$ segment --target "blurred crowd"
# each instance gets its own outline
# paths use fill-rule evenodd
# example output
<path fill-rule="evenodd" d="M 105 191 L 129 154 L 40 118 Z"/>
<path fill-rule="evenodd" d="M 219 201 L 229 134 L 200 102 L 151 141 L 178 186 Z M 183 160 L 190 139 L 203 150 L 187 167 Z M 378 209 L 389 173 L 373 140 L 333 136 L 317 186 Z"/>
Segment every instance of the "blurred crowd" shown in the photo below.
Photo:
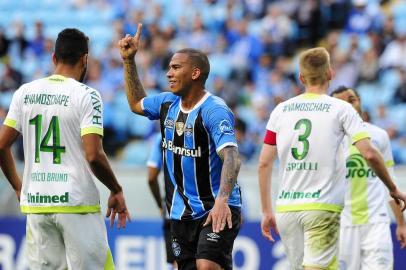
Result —
<path fill-rule="evenodd" d="M 109 155 L 126 164 L 145 164 L 151 135 L 159 130 L 157 124 L 130 112 L 124 90 L 122 65 L 117 45 L 118 40 L 126 34 L 134 34 L 138 22 L 143 22 L 142 47 L 136 56 L 139 72 L 146 90 L 151 95 L 167 90 L 166 71 L 171 54 L 180 48 L 191 47 L 202 50 L 209 55 L 211 70 L 206 87 L 210 92 L 223 98 L 234 111 L 237 117 L 236 126 L 241 156 L 245 162 L 255 162 L 261 144 L 269 114 L 276 104 L 301 93 L 303 89 L 298 80 L 297 55 L 304 49 L 315 46 L 324 46 L 330 51 L 335 77 L 330 86 L 330 91 L 341 85 L 354 88 L 361 94 L 366 117 L 373 123 L 387 130 L 391 138 L 395 162 L 406 164 L 406 1 L 352 0 L 284 0 L 276 1 L 248 0 L 86 0 L 54 1 L 49 0 L 29 1 L 2 0 L 0 4 L 0 118 L 4 119 L 13 93 L 21 84 L 50 74 L 53 68 L 51 56 L 56 34 L 65 27 L 77 27 L 90 36 L 91 49 L 86 83 L 100 91 L 104 101 L 105 148 Z"/>

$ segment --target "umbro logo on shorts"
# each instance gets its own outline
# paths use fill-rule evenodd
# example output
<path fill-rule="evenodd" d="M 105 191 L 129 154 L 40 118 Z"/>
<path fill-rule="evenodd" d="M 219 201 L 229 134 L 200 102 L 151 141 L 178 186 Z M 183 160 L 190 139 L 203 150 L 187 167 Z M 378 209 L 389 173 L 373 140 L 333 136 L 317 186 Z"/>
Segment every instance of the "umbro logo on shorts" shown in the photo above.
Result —
<path fill-rule="evenodd" d="M 205 240 L 216 242 L 218 242 L 218 240 L 220 237 L 218 234 L 214 233 L 209 233 L 207 234 L 208 238 Z"/>

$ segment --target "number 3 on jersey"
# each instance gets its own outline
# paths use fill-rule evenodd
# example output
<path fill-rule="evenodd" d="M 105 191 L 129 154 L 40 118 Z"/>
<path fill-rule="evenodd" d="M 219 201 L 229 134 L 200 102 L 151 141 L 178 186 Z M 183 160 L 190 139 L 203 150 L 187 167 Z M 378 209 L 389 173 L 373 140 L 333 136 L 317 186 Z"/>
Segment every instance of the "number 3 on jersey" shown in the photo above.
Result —
<path fill-rule="evenodd" d="M 300 119 L 295 125 L 294 129 L 296 130 L 301 129 L 303 125 L 304 127 L 304 132 L 298 137 L 298 141 L 302 143 L 303 145 L 303 150 L 300 154 L 298 148 L 295 147 L 291 149 L 292 156 L 297 160 L 302 160 L 307 156 L 309 149 L 309 142 L 307 139 L 310 135 L 312 127 L 311 121 L 308 119 Z"/>
<path fill-rule="evenodd" d="M 65 153 L 65 146 L 60 146 L 60 136 L 59 119 L 57 116 L 53 116 L 50 123 L 47 131 L 44 137 L 40 143 L 42 135 L 42 115 L 40 114 L 35 117 L 29 121 L 29 124 L 35 126 L 35 163 L 40 163 L 40 151 L 45 152 L 53 152 L 53 164 L 61 164 L 61 153 Z M 52 145 L 49 145 L 49 141 L 52 135 Z"/>

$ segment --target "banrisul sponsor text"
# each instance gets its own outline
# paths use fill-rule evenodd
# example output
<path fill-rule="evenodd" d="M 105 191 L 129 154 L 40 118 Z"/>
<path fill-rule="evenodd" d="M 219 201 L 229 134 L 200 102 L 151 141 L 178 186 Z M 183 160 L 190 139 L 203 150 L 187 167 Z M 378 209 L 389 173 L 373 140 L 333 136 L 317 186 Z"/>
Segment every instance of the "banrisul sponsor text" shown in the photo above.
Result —
<path fill-rule="evenodd" d="M 175 154 L 188 157 L 201 157 L 202 155 L 200 146 L 196 149 L 191 149 L 183 147 L 173 145 L 173 141 L 169 140 L 166 140 L 165 137 L 162 141 L 162 148 L 166 149 L 173 152 Z"/>

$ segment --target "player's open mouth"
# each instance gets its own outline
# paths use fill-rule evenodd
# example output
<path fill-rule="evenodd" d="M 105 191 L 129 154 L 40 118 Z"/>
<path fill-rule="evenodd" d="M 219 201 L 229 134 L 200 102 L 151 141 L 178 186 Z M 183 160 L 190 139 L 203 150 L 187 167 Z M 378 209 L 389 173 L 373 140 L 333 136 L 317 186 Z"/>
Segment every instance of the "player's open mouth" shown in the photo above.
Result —
<path fill-rule="evenodd" d="M 175 85 L 176 83 L 176 81 L 174 80 L 169 80 L 169 86 L 171 87 Z"/>

